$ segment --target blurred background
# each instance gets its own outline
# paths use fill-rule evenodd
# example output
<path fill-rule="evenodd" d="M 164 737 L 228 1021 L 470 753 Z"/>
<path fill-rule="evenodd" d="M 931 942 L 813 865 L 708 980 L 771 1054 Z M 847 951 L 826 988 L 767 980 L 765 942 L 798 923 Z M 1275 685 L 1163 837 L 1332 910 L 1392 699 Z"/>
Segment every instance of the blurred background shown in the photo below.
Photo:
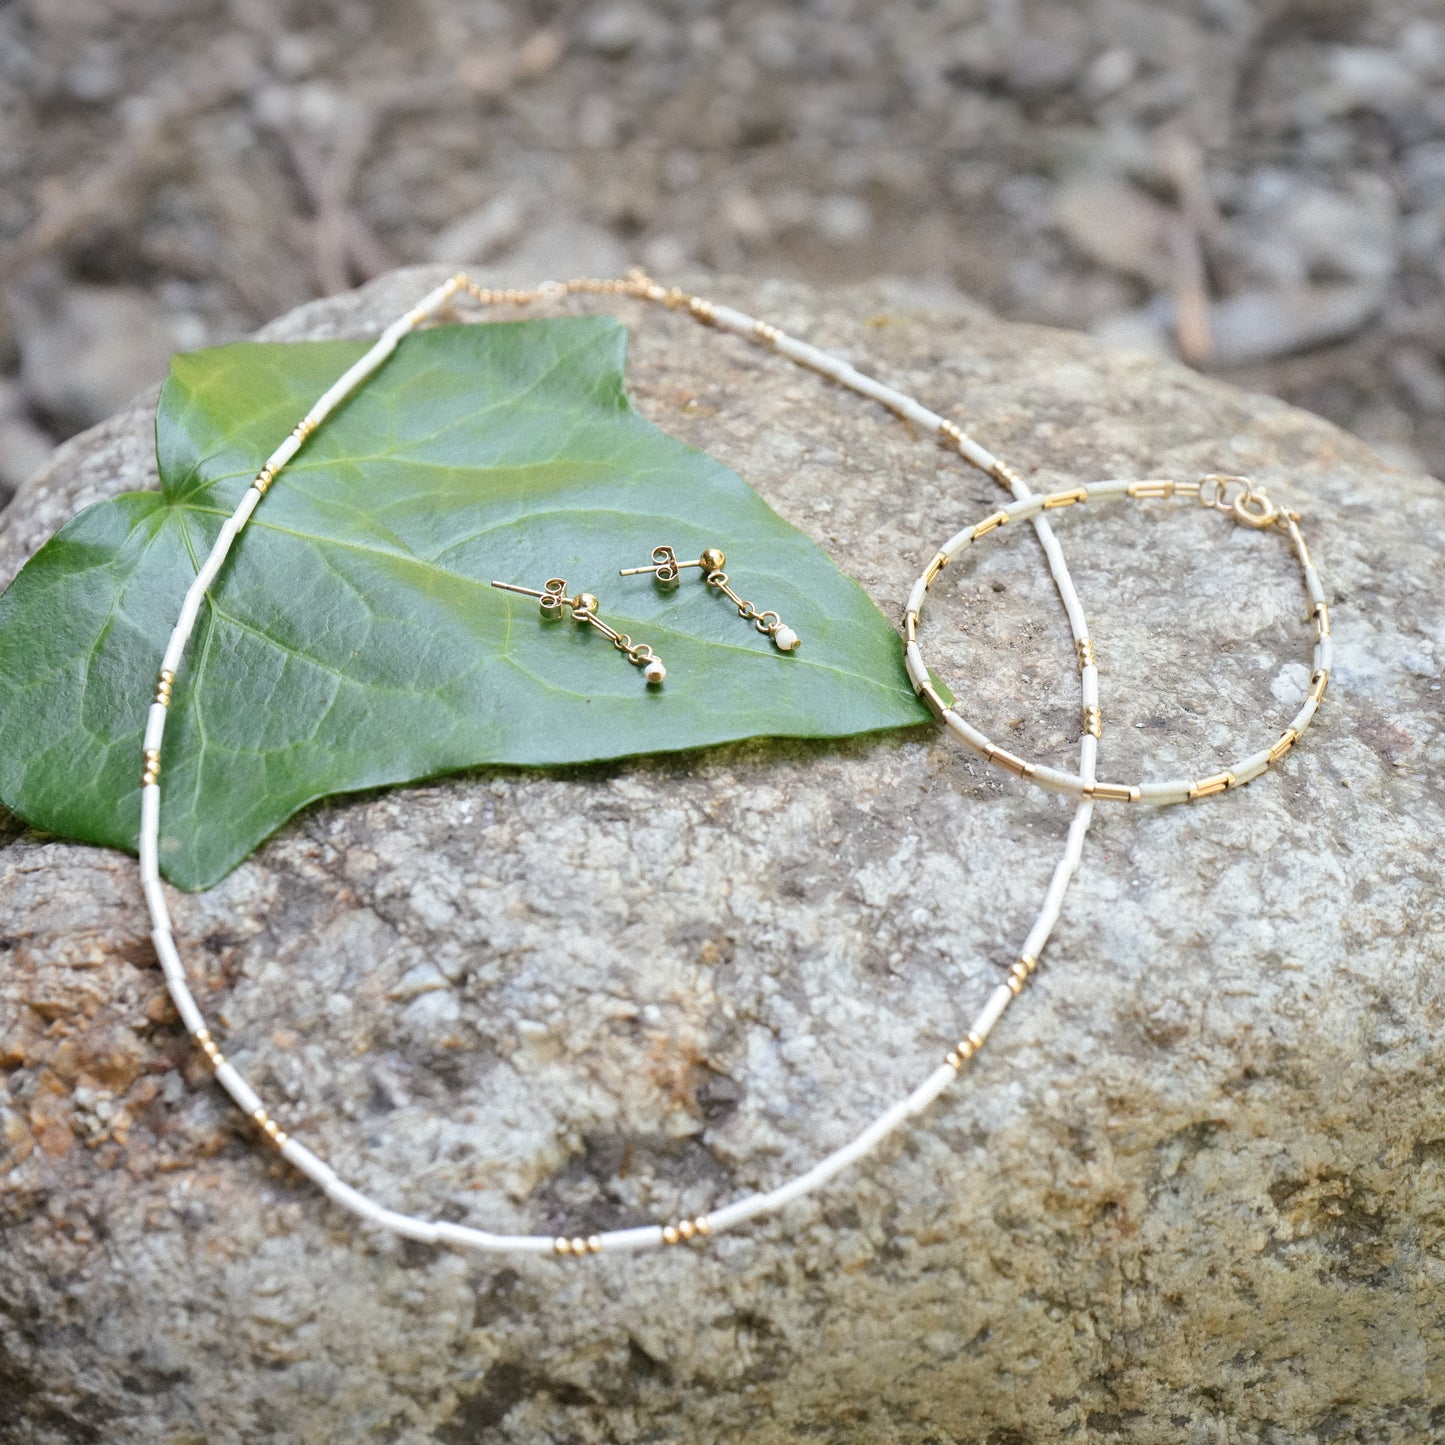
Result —
<path fill-rule="evenodd" d="M 1389 461 L 1445 475 L 1445 6 L 1437 0 L 541 0 L 0 0 L 0 503 L 63 437 L 102 418 L 163 373 L 170 351 L 230 340 L 303 300 L 347 287 L 397 264 L 433 259 L 502 266 L 531 280 L 645 264 L 661 277 L 696 267 L 835 283 L 901 275 L 928 289 L 968 291 L 1006 317 L 1085 329 L 1120 345 L 1157 350 L 1316 410 L 1368 439 Z"/>

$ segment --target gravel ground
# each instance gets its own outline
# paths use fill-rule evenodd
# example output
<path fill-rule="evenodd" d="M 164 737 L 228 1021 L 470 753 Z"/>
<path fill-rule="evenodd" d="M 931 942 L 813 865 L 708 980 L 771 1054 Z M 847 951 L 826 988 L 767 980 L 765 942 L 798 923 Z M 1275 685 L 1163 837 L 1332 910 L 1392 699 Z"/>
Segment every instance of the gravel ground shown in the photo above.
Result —
<path fill-rule="evenodd" d="M 659 274 L 694 266 L 831 283 L 887 274 L 971 292 L 1008 317 L 1088 329 L 1125 345 L 1162 350 L 1317 410 L 1366 437 L 1392 462 L 1445 474 L 1445 22 L 1438 0 L 970 0 L 688 3 L 509 4 L 447 0 L 11 0 L 0 24 L 0 497 L 39 464 L 54 441 L 108 414 L 162 371 L 170 351 L 234 338 L 306 298 L 346 287 L 401 262 L 433 258 L 504 265 L 531 278 L 646 263 Z"/>

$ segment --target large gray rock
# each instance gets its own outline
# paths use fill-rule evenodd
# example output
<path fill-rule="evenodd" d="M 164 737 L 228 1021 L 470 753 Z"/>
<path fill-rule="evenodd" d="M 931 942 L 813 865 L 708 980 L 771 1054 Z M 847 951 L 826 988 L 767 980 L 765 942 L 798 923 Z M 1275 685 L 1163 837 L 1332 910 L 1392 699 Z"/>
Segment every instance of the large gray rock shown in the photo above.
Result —
<path fill-rule="evenodd" d="M 716 292 L 842 352 L 956 416 L 1037 484 L 1247 470 L 1301 511 L 1335 604 L 1337 672 L 1317 726 L 1277 769 L 1238 793 L 1157 812 L 1103 807 L 1043 968 L 957 1088 L 910 1135 L 785 1214 L 697 1249 L 585 1262 L 467 1257 L 370 1235 L 260 1146 L 200 1068 L 163 997 L 131 859 L 6 827 L 0 839 L 0 1060 L 7 1072 L 0 1185 L 0 1441 L 478 1441 L 1186 1442 L 1421 1441 L 1445 1433 L 1445 1086 L 1442 1082 L 1442 543 L 1445 494 L 1309 415 L 1077 337 L 1003 324 L 948 298 L 718 284 Z M 1014 956 L 1060 849 L 1070 811 L 926 730 L 829 746 L 765 743 L 544 775 L 499 771 L 312 808 L 209 895 L 175 897 L 178 929 L 200 996 L 284 1123 L 386 1203 L 502 1229 L 573 1230 L 695 1212 L 796 1173 L 931 1070 Z M 1098 639 L 1108 776 L 1202 774 L 1272 740 L 1303 696 L 1310 629 L 1286 548 L 1188 503 L 1125 504 L 1064 513 L 1058 525 Z M 936 544 L 998 500 L 993 485 L 867 403 L 687 319 L 630 307 L 633 394 L 656 423 L 723 458 L 832 553 L 893 614 Z M 924 624 L 932 660 L 980 721 L 1030 757 L 1072 758 L 1078 705 L 1072 651 L 1035 542 L 1025 529 L 943 576 Z M 4 514 L 0 581 L 80 503 L 155 482 L 145 405 L 69 443 Z M 428 269 L 304 309 L 270 329 L 276 338 L 358 332 L 392 316 L 434 279 Z"/>

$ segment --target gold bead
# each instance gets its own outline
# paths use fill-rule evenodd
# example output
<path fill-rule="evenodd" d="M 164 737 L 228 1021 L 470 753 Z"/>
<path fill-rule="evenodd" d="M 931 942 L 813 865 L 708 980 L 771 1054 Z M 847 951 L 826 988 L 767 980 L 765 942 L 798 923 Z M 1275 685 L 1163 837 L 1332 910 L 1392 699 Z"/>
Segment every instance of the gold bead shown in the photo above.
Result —
<path fill-rule="evenodd" d="M 726 557 L 724 552 L 717 548 L 708 548 L 701 553 L 700 560 L 704 569 L 708 572 L 722 570 L 726 564 Z"/>
<path fill-rule="evenodd" d="M 569 1255 L 571 1251 L 571 1241 L 564 1237 L 557 1237 L 554 1241 L 553 1247 L 556 1254 L 563 1256 Z"/>
<path fill-rule="evenodd" d="M 585 621 L 587 616 L 596 614 L 600 606 L 599 601 L 595 595 L 584 592 L 577 595 L 573 614 L 574 620 Z"/>
<path fill-rule="evenodd" d="M 681 1237 L 678 1229 L 672 1225 L 666 1225 L 662 1231 L 664 1243 L 669 1246 L 677 1244 Z"/>
<path fill-rule="evenodd" d="M 689 1220 L 683 1220 L 677 1227 L 677 1231 L 682 1239 L 687 1240 L 692 1239 L 696 1231 L 693 1221 Z"/>

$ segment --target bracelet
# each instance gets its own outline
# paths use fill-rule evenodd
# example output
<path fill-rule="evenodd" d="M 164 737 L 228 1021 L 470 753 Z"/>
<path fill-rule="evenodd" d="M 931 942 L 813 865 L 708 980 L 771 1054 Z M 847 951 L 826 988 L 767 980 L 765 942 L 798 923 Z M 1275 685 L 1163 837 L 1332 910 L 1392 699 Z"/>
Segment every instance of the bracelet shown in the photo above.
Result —
<path fill-rule="evenodd" d="M 951 731 L 1001 769 L 1032 781 L 1048 791 L 1089 799 L 1165 805 L 1205 798 L 1249 783 L 1285 755 L 1309 726 L 1324 696 L 1333 660 L 1328 604 L 1299 526 L 1299 514 L 1279 508 L 1243 478 L 1212 476 L 1197 482 L 1109 480 L 1030 498 L 1000 509 L 947 541 L 912 588 L 904 615 L 906 666 L 916 692 Z M 1298 713 L 1273 745 L 1249 755 L 1219 773 L 1196 780 L 1176 780 L 1128 785 L 1106 783 L 1027 761 L 998 746 L 943 701 L 931 681 L 916 636 L 926 593 L 942 569 L 974 542 L 1011 522 L 1035 517 L 1044 512 L 1096 500 L 1122 497 L 1133 499 L 1197 498 L 1203 505 L 1255 530 L 1276 530 L 1286 537 L 1298 562 L 1316 631 L 1309 693 Z M 1084 681 L 1082 724 L 1085 733 L 1100 736 L 1102 719 L 1097 697 L 1097 678 L 1092 641 L 1076 633 L 1076 648 Z"/>
<path fill-rule="evenodd" d="M 1079 774 L 1078 801 L 1065 848 L 1018 961 L 992 993 L 965 1036 L 921 1083 L 846 1144 L 786 1183 L 693 1218 L 577 1237 L 501 1234 L 392 1211 L 344 1182 L 321 1158 L 286 1133 L 270 1116 L 259 1096 L 216 1044 L 185 978 L 158 867 L 161 749 L 173 685 L 205 597 L 236 539 L 282 469 L 335 408 L 355 393 L 384 362 L 404 336 L 463 292 L 482 304 L 524 304 L 576 294 L 627 297 L 685 310 L 699 321 L 761 343 L 914 422 L 1014 493 L 1009 516 L 1032 518 L 1075 635 L 1086 707 L 1097 706 L 1097 678 L 1083 610 L 1046 516 L 1045 498 L 1034 496 L 1017 474 L 946 419 L 836 358 L 743 313 L 658 284 L 636 270 L 621 280 L 578 279 L 525 291 L 486 289 L 458 273 L 383 331 L 375 344 L 324 393 L 264 464 L 219 535 L 186 595 L 166 648 L 144 735 L 139 869 L 157 954 L 182 1023 L 211 1063 L 217 1081 L 295 1168 L 316 1183 L 332 1200 L 368 1222 L 407 1238 L 480 1250 L 570 1256 L 642 1249 L 702 1239 L 773 1211 L 815 1190 L 929 1106 L 959 1074 L 1033 973 L 1058 917 L 1067 886 L 1078 866 L 1098 787 L 1093 781 L 1098 732 L 1087 728 L 1080 740 Z M 916 634 L 922 592 L 915 586 L 908 625 L 910 675 L 920 691 Z M 936 558 L 927 581 L 945 564 Z"/>

